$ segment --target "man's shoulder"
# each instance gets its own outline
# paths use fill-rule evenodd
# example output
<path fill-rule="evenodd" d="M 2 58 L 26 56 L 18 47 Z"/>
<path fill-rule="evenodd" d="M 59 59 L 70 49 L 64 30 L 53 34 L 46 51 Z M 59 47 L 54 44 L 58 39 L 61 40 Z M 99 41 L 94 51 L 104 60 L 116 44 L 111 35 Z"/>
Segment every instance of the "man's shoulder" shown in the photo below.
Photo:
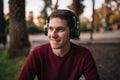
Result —
<path fill-rule="evenodd" d="M 83 55 L 91 55 L 91 50 L 90 52 L 89 48 L 86 47 L 86 46 L 78 44 L 72 43 L 72 51 L 75 52 L 80 55 L 82 54 Z"/>
<path fill-rule="evenodd" d="M 80 44 L 72 43 L 72 48 L 74 48 L 80 50 L 86 50 L 84 51 L 88 50 L 89 52 L 89 49 L 85 46 Z"/>

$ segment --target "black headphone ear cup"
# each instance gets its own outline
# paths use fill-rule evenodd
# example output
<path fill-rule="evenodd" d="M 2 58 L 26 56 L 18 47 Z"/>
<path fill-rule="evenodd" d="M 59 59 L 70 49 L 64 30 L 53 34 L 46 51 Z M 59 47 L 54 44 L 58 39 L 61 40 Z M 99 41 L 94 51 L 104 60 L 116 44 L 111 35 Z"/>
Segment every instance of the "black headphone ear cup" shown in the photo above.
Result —
<path fill-rule="evenodd" d="M 71 27 L 70 34 L 70 39 L 80 38 L 79 37 L 80 33 L 80 29 L 78 28 L 74 28 L 76 27 L 72 28 Z"/>
<path fill-rule="evenodd" d="M 48 33 L 48 27 L 45 27 L 44 32 L 44 33 L 47 37 Z"/>
<path fill-rule="evenodd" d="M 47 37 L 48 33 L 48 25 L 49 21 L 49 17 L 48 15 L 46 22 L 46 26 L 44 30 L 44 33 Z"/>
<path fill-rule="evenodd" d="M 70 29 L 70 39 L 74 39 L 75 37 L 75 28 L 74 27 Z"/>
<path fill-rule="evenodd" d="M 79 38 L 80 34 L 80 30 L 81 29 L 77 28 L 75 30 L 75 38 Z"/>

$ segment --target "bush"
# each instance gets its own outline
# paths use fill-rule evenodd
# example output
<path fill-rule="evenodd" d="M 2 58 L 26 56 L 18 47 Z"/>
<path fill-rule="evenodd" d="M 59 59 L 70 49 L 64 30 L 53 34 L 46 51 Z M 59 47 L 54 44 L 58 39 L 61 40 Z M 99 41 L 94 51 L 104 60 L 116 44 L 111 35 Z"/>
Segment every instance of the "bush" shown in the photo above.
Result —
<path fill-rule="evenodd" d="M 89 29 L 85 26 L 87 25 L 81 25 L 80 28 L 81 32 L 88 32 L 92 30 L 90 29 Z"/>
<path fill-rule="evenodd" d="M 31 34 L 43 33 L 44 32 L 43 29 L 35 27 L 36 26 L 30 26 L 32 27 L 28 27 L 27 30 L 28 33 Z"/>

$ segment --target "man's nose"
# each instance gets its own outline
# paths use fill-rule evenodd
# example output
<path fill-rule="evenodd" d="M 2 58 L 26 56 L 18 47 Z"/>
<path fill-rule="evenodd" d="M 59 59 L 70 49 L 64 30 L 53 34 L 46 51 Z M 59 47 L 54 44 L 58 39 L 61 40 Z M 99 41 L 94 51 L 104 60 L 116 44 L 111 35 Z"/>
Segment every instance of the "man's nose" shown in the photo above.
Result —
<path fill-rule="evenodd" d="M 55 30 L 54 29 L 51 33 L 52 38 L 53 37 L 57 37 L 57 31 Z"/>

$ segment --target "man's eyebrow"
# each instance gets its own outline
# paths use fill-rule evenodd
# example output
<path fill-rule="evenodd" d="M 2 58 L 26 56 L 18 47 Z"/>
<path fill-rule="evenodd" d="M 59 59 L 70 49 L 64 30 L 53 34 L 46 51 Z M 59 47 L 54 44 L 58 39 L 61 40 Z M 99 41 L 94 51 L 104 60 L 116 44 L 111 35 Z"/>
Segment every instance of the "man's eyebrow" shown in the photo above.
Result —
<path fill-rule="evenodd" d="M 59 27 L 55 27 L 58 28 L 65 28 L 65 26 L 57 26 Z M 54 27 L 50 26 L 48 27 L 52 28 Z"/>
<path fill-rule="evenodd" d="M 58 28 L 66 28 L 63 26 L 58 26 Z"/>

